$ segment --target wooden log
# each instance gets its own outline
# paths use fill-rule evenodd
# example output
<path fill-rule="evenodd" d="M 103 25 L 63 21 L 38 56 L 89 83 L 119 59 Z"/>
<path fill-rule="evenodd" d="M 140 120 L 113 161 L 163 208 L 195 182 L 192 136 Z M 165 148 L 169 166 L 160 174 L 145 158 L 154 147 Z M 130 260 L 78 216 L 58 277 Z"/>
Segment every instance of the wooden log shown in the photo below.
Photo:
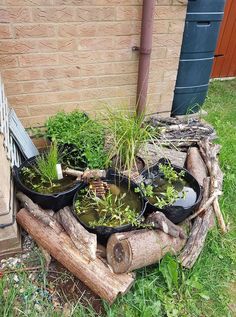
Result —
<path fill-rule="evenodd" d="M 159 230 L 153 230 L 143 229 L 129 232 L 113 234 L 109 239 L 107 245 L 107 260 L 109 264 L 112 268 L 115 273 L 120 273 L 129 272 L 136 269 L 153 264 L 157 262 L 168 252 L 175 254 L 180 251 L 185 243 L 185 239 L 174 238 L 167 234 Z"/>
<path fill-rule="evenodd" d="M 130 288 L 134 282 L 134 278 L 132 274 L 125 274 L 117 275 L 112 272 L 107 264 L 99 258 L 93 261 L 88 261 L 75 246 L 67 234 L 63 231 L 58 233 L 51 227 L 42 222 L 31 214 L 26 209 L 22 209 L 16 214 L 17 221 L 32 237 L 35 241 L 40 243 L 50 254 L 85 284 L 94 292 L 109 303 L 113 303 L 116 298 L 119 294 L 125 294 Z"/>
<path fill-rule="evenodd" d="M 209 228 L 213 212 L 212 208 L 209 206 L 203 215 L 197 217 L 195 220 L 189 236 L 188 240 L 179 257 L 179 259 L 183 267 L 192 268 L 197 259 L 201 252 L 204 246 L 205 241 Z M 202 206 L 200 208 L 205 204 L 209 196 L 210 192 L 210 178 L 206 178 L 204 181 L 204 186 L 203 199 L 201 203 Z"/>
<path fill-rule="evenodd" d="M 17 192 L 16 196 L 23 206 L 25 208 L 37 218 L 43 222 L 44 224 L 49 226 L 53 229 L 58 233 L 65 230 L 63 228 L 51 215 L 50 217 L 50 213 L 43 210 L 36 204 L 27 196 L 21 192 Z"/>
<path fill-rule="evenodd" d="M 71 211 L 69 207 L 66 207 L 58 211 L 57 215 L 57 219 L 59 219 L 60 224 L 61 224 L 77 248 L 81 253 L 82 254 L 92 260 L 95 260 L 96 258 L 97 242 L 97 238 L 96 234 L 89 233 L 78 221 L 74 216 Z"/>
<path fill-rule="evenodd" d="M 162 212 L 156 211 L 151 214 L 146 218 L 145 223 L 152 226 L 153 228 L 158 229 L 159 229 L 165 233 L 175 238 L 180 237 L 178 238 L 184 239 L 186 238 L 185 234 L 182 228 L 172 223 Z"/>
<path fill-rule="evenodd" d="M 194 176 L 201 186 L 203 186 L 204 177 L 205 178 L 206 178 L 208 174 L 207 168 L 197 147 L 190 147 L 187 154 L 187 170 Z"/>

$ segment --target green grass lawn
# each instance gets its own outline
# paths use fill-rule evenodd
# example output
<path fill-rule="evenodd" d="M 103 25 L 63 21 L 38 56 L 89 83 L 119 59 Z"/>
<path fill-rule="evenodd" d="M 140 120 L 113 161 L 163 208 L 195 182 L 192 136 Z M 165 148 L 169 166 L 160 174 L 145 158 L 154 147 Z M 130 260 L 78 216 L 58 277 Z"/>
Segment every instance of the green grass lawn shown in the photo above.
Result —
<path fill-rule="evenodd" d="M 223 237 L 216 228 L 209 233 L 204 249 L 193 269 L 189 270 L 181 269 L 175 259 L 169 256 L 165 257 L 161 264 L 137 271 L 137 279 L 133 288 L 127 295 L 117 300 L 114 305 L 110 307 L 104 303 L 105 311 L 104 316 L 115 317 L 157 317 L 161 316 L 176 317 L 204 317 L 223 317 L 236 316 L 236 311 L 232 312 L 232 303 L 236 301 L 236 276 L 235 272 L 236 264 L 236 232 L 235 228 L 236 210 L 236 80 L 221 82 L 212 82 L 209 92 L 209 96 L 203 108 L 208 111 L 207 120 L 216 128 L 219 138 L 218 142 L 223 146 L 220 155 L 221 166 L 225 174 L 224 181 L 224 194 L 220 202 L 221 208 L 227 223 L 230 223 L 230 232 Z M 35 285 L 28 280 L 28 273 L 21 273 L 17 287 L 12 275 L 0 279 L 0 316 L 4 317 L 13 316 L 42 316 L 46 317 L 57 316 L 66 316 L 59 312 L 54 312 L 51 304 L 45 293 L 36 292 Z M 85 308 L 79 301 L 68 316 L 98 316 L 90 306 Z M 47 285 L 46 274 L 42 271 L 39 288 L 45 289 Z M 35 309 L 35 302 L 41 306 L 41 310 Z"/>

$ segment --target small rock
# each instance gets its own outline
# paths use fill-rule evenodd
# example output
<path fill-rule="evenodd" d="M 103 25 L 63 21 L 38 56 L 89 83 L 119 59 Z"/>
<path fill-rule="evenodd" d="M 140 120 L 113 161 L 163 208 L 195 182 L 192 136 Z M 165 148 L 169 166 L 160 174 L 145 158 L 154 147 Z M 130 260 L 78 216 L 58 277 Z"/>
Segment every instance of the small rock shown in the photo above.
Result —
<path fill-rule="evenodd" d="M 17 284 L 19 281 L 19 279 L 17 275 L 15 274 L 13 278 L 13 279 Z"/>

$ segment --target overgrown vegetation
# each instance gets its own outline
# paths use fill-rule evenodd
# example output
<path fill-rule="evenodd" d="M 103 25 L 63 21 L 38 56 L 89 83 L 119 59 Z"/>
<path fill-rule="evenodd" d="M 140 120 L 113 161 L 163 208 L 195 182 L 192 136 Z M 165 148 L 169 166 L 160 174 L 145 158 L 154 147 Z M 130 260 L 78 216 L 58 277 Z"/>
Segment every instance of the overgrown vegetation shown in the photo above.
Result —
<path fill-rule="evenodd" d="M 114 111 L 107 109 L 108 113 L 106 119 L 106 125 L 110 139 L 111 146 L 110 148 L 109 161 L 114 157 L 115 165 L 118 169 L 128 170 L 130 172 L 137 167 L 136 158 L 140 149 L 149 141 L 150 141 L 155 137 L 157 132 L 151 126 L 147 124 L 143 125 L 143 116 L 138 117 L 134 114 L 127 111 L 126 110 Z"/>
<path fill-rule="evenodd" d="M 218 142 L 223 145 L 220 155 L 221 165 L 225 174 L 224 178 L 223 197 L 221 198 L 220 205 L 226 219 L 230 224 L 230 232 L 223 237 L 215 227 L 209 234 L 203 251 L 193 269 L 189 270 L 185 270 L 180 267 L 174 258 L 167 257 L 161 262 L 160 266 L 154 266 L 144 269 L 138 271 L 137 281 L 134 290 L 116 302 L 113 307 L 107 307 L 108 317 L 114 317 L 118 316 L 133 317 L 160 317 L 197 317 L 201 316 L 212 317 L 233 317 L 236 313 L 234 306 L 234 312 L 232 306 L 236 301 L 236 232 L 235 228 L 236 214 L 235 210 L 236 200 L 235 192 L 236 184 L 236 166 L 235 162 L 236 152 L 236 80 L 223 82 L 213 82 L 210 87 L 208 99 L 205 104 L 204 108 L 209 114 L 205 119 L 214 125 L 219 137 Z M 163 270 L 167 271 L 163 276 Z"/>
<path fill-rule="evenodd" d="M 52 117 L 49 118 L 46 124 L 47 131 L 45 135 L 51 139 L 54 138 L 57 142 L 61 152 L 63 152 L 62 161 L 65 165 L 79 169 L 87 167 L 92 168 L 104 168 L 107 161 L 107 155 L 104 148 L 105 142 L 105 135 L 104 126 L 93 120 L 88 118 L 85 114 L 78 111 L 74 111 L 70 113 L 61 112 Z"/>
<path fill-rule="evenodd" d="M 223 145 L 220 155 L 221 165 L 225 174 L 224 179 L 223 195 L 220 202 L 221 208 L 227 221 L 230 225 L 230 232 L 223 237 L 215 227 L 209 234 L 203 252 L 192 270 L 182 270 L 175 258 L 168 256 L 158 265 L 138 270 L 135 285 L 126 296 L 118 299 L 112 307 L 105 304 L 105 313 L 101 316 L 114 317 L 223 317 L 232 317 L 236 314 L 231 305 L 236 302 L 236 276 L 235 272 L 236 262 L 236 232 L 235 228 L 236 214 L 235 210 L 236 202 L 235 190 L 236 186 L 236 166 L 235 162 L 236 152 L 236 80 L 223 82 L 213 82 L 210 87 L 209 96 L 204 107 L 209 113 L 206 119 L 216 127 L 219 138 L 218 142 Z M 40 316 L 63 316 L 63 312 L 56 312 L 42 291 L 46 289 L 47 273 L 42 271 L 40 277 L 34 282 L 28 278 L 30 273 L 19 273 L 20 280 L 17 285 L 11 274 L 0 279 L 0 316 L 6 317 L 17 316 L 25 316 L 29 317 Z M 94 317 L 99 315 L 89 306 L 83 306 L 80 299 L 72 308 L 69 316 L 78 317 Z M 35 300 L 35 284 L 40 291 L 39 296 Z M 35 307 L 36 303 L 41 307 L 39 312 Z"/>

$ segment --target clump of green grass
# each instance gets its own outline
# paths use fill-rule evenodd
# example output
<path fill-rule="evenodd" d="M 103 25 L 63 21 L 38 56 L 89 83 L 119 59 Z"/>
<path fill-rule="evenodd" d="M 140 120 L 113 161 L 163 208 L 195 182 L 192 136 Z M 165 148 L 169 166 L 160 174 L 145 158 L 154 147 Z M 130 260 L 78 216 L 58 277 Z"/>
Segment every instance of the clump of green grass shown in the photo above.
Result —
<path fill-rule="evenodd" d="M 57 179 L 58 178 L 57 174 L 56 165 L 57 165 L 59 160 L 58 153 L 57 145 L 54 141 L 51 146 L 48 153 L 44 153 L 39 156 L 36 160 L 36 169 L 42 180 L 47 181 L 52 185 L 53 181 Z"/>
<path fill-rule="evenodd" d="M 137 168 L 136 162 L 136 158 L 140 149 L 146 145 L 148 141 L 152 141 L 156 134 L 156 131 L 149 125 L 144 123 L 144 116 L 136 116 L 136 114 L 131 113 L 126 110 L 121 110 L 113 111 L 107 108 L 106 124 L 107 130 L 111 140 L 111 146 L 110 150 L 109 159 L 110 161 L 115 155 L 115 164 L 117 168 L 130 171 L 135 168 Z"/>

